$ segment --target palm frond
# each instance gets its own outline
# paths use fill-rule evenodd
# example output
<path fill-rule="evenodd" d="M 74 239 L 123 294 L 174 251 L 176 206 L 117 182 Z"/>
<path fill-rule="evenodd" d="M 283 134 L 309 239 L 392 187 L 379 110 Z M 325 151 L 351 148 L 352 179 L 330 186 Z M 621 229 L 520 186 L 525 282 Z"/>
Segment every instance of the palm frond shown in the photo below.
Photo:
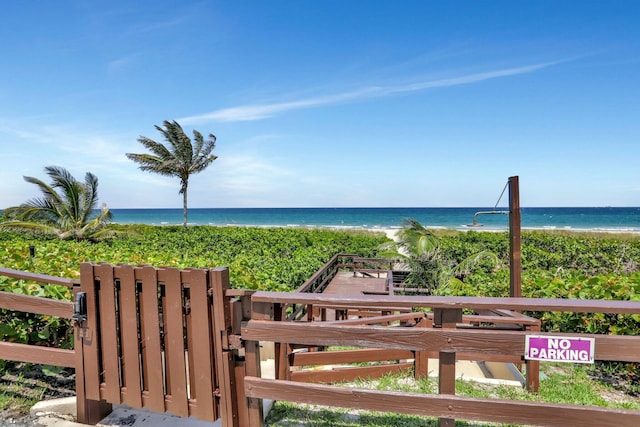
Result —
<path fill-rule="evenodd" d="M 162 144 L 146 137 L 141 137 L 137 140 L 152 153 L 126 153 L 127 157 L 138 164 L 139 170 L 156 173 L 167 176 L 174 176 L 180 180 L 179 194 L 183 194 L 184 218 L 183 226 L 186 230 L 187 223 L 187 192 L 190 175 L 203 170 L 218 157 L 211 154 L 215 146 L 216 140 L 214 134 L 209 134 L 209 139 L 205 141 L 201 133 L 193 130 L 194 138 L 193 142 L 185 133 L 182 127 L 175 121 L 164 120 L 161 126 L 155 125 L 156 130 L 161 133 L 166 142 Z"/>
<path fill-rule="evenodd" d="M 418 256 L 430 253 L 437 249 L 438 245 L 438 242 L 437 238 L 432 231 L 424 227 L 421 223 L 414 219 L 408 218 L 403 221 L 403 227 L 398 233 L 398 245 L 409 253 Z"/>
<path fill-rule="evenodd" d="M 454 275 L 459 276 L 466 275 L 472 270 L 481 262 L 484 260 L 490 262 L 493 267 L 497 267 L 500 263 L 499 257 L 491 251 L 487 250 L 483 250 L 479 252 L 471 255 L 463 260 L 457 265 L 453 269 L 452 271 Z"/>
<path fill-rule="evenodd" d="M 47 166 L 45 171 L 53 181 L 49 186 L 37 178 L 25 177 L 26 181 L 37 185 L 43 194 L 42 197 L 31 199 L 19 206 L 8 208 L 6 215 L 10 220 L 0 225 L 4 227 L 19 228 L 26 230 L 36 230 L 50 234 L 54 234 L 63 239 L 68 239 L 72 238 L 77 240 L 92 239 L 91 235 L 96 228 L 102 228 L 112 217 L 106 206 L 96 222 L 90 219 L 98 200 L 98 180 L 96 176 L 90 173 L 86 173 L 84 183 L 76 180 L 66 169 L 56 166 Z"/>

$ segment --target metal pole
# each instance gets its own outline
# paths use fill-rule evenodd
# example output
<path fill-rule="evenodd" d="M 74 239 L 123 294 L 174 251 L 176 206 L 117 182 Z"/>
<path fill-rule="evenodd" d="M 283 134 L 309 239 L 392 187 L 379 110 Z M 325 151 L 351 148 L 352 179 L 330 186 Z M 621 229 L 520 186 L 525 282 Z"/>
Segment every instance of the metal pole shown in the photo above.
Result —
<path fill-rule="evenodd" d="M 509 223 L 510 245 L 510 297 L 521 297 L 521 216 L 519 196 L 519 176 L 513 176 L 509 178 Z"/>

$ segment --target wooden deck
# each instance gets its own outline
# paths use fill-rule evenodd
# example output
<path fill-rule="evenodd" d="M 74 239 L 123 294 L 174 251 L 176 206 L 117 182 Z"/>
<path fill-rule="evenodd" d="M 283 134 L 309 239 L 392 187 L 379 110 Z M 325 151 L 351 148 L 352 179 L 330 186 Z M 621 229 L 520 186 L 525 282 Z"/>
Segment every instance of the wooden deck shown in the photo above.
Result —
<path fill-rule="evenodd" d="M 356 276 L 351 272 L 339 272 L 332 280 L 323 293 L 326 294 L 355 295 L 372 294 L 386 294 L 387 289 L 386 284 L 387 279 L 385 274 L 380 274 L 380 277 L 364 277 L 359 274 Z"/>

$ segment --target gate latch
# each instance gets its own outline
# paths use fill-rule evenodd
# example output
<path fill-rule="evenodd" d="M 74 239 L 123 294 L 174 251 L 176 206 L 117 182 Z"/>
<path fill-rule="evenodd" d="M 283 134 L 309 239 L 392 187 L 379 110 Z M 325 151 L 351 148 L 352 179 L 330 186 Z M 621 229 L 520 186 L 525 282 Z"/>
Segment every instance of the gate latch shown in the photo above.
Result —
<path fill-rule="evenodd" d="M 86 292 L 78 292 L 75 297 L 75 301 L 73 307 L 73 314 L 72 319 L 76 321 L 82 322 L 87 320 L 87 313 Z"/>

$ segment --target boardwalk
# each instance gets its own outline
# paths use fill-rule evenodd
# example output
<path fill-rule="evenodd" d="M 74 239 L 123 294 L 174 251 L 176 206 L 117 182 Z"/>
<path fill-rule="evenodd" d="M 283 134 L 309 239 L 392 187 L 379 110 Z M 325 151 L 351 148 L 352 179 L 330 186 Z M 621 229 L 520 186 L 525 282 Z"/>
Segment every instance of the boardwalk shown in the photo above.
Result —
<path fill-rule="evenodd" d="M 359 274 L 354 277 L 353 272 L 339 272 L 333 279 L 324 291 L 323 293 L 328 294 L 355 295 L 362 295 L 363 293 L 372 294 L 387 294 L 386 280 L 387 282 L 386 273 L 381 273 L 379 279 L 376 274 L 375 277 L 364 277 Z"/>

